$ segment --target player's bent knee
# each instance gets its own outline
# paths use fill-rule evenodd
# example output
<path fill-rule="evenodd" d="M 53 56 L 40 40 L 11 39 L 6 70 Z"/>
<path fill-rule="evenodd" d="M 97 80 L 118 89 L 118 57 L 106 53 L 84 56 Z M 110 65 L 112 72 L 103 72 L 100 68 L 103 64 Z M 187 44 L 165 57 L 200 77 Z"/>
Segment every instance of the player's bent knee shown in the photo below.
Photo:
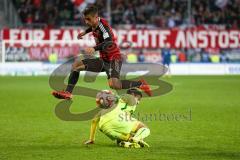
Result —
<path fill-rule="evenodd" d="M 120 90 L 122 87 L 120 82 L 116 79 L 110 79 L 109 82 L 109 86 L 111 89 Z"/>
<path fill-rule="evenodd" d="M 82 61 L 75 61 L 72 65 L 72 70 L 76 71 L 80 71 L 85 69 L 85 66 Z"/>
<path fill-rule="evenodd" d="M 111 89 L 120 90 L 121 88 L 122 87 L 118 84 L 113 83 L 109 83 L 109 86 Z"/>
<path fill-rule="evenodd" d="M 148 128 L 144 123 L 140 122 L 139 123 L 137 128 L 139 129 L 142 128 Z"/>

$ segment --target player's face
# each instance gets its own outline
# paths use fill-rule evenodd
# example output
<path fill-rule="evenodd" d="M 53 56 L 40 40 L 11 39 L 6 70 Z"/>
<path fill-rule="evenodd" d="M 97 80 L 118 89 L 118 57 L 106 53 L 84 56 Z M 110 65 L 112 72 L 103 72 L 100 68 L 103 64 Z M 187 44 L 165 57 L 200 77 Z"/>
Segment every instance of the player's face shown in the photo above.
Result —
<path fill-rule="evenodd" d="M 139 104 L 142 97 L 140 95 L 136 95 L 134 96 L 137 103 L 138 104 Z"/>
<path fill-rule="evenodd" d="M 95 15 L 88 14 L 90 15 L 85 15 L 84 18 L 85 23 L 90 27 L 94 27 L 98 25 L 98 18 L 97 14 Z"/>

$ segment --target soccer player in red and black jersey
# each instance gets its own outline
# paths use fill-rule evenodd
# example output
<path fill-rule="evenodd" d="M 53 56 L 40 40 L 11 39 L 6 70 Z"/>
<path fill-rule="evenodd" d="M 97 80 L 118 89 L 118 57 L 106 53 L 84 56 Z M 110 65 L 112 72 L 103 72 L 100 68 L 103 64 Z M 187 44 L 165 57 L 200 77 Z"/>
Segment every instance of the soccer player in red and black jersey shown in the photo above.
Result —
<path fill-rule="evenodd" d="M 122 59 L 121 55 L 120 50 L 116 43 L 116 38 L 113 33 L 111 28 L 106 20 L 98 16 L 98 9 L 94 6 L 90 6 L 83 11 L 84 19 L 85 23 L 90 27 L 83 32 L 79 33 L 78 39 L 81 39 L 86 33 L 92 32 L 96 42 L 96 46 L 91 48 L 86 48 L 85 51 L 86 54 L 91 55 L 96 51 L 100 51 L 100 58 L 77 60 L 75 60 L 72 66 L 72 70 L 69 77 L 68 85 L 65 91 L 55 91 L 52 93 L 56 98 L 63 99 L 72 99 L 72 94 L 73 89 L 77 82 L 79 78 L 79 72 L 84 70 L 94 72 L 106 72 L 108 78 L 109 86 L 113 89 L 119 90 L 120 89 L 127 89 L 131 88 L 136 87 L 144 91 L 147 95 L 151 96 L 151 90 L 148 84 L 142 79 L 138 81 L 120 80 L 120 72 L 122 64 Z"/>

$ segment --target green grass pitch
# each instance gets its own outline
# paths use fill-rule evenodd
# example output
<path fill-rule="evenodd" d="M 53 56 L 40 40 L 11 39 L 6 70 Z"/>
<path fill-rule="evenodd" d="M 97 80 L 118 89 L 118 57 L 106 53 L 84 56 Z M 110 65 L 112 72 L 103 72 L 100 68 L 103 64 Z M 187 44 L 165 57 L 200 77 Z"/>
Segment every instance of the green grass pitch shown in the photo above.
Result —
<path fill-rule="evenodd" d="M 96 137 L 96 144 L 88 147 L 83 145 L 83 141 L 88 139 L 90 121 L 80 122 L 68 122 L 58 119 L 55 115 L 54 110 L 55 106 L 59 101 L 50 95 L 51 89 L 48 83 L 48 77 L 0 77 L 0 159 L 24 160 L 33 159 L 57 159 L 61 160 L 66 159 L 95 159 L 104 160 L 108 159 L 115 160 L 175 160 L 184 159 L 207 160 L 205 159 L 217 160 L 240 159 L 240 76 L 174 76 L 171 78 L 163 78 L 173 85 L 173 90 L 169 93 L 163 96 L 151 98 L 145 98 L 138 107 L 136 112 L 142 113 L 161 113 L 167 115 L 185 115 L 185 118 L 180 119 L 164 119 L 145 122 L 151 130 L 151 135 L 146 140 L 151 146 L 150 148 L 136 149 L 131 149 L 119 148 L 115 144 L 98 130 Z M 73 105 L 71 109 L 72 112 L 83 112 L 90 109 L 95 105 L 95 99 L 86 97 L 75 97 Z M 108 89 L 107 82 L 105 77 L 99 77 L 96 82 L 90 86 L 101 89 Z"/>

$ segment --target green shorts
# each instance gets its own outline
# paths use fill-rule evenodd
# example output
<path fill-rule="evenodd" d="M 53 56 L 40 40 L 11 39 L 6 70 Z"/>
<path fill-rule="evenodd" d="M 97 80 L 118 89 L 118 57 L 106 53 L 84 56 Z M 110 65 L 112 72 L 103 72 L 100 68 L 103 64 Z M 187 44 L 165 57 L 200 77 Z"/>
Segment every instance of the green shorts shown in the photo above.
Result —
<path fill-rule="evenodd" d="M 139 123 L 140 123 L 137 119 L 133 118 L 130 119 L 132 120 L 128 120 L 120 121 L 116 119 L 108 122 L 100 126 L 100 131 L 101 131 L 111 139 L 114 140 L 118 139 L 119 140 L 128 140 L 131 134 L 131 133 L 135 132 L 137 128 Z"/>

